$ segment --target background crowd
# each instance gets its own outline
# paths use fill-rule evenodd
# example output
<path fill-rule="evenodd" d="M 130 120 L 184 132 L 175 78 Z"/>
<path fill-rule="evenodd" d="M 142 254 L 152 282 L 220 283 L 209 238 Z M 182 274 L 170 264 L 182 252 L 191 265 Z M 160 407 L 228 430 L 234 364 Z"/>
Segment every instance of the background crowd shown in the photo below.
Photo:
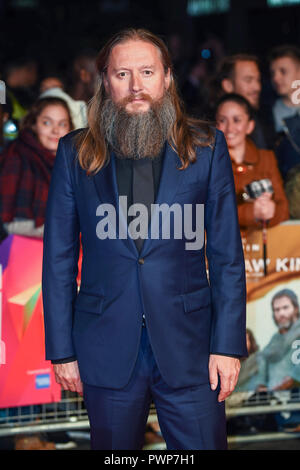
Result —
<path fill-rule="evenodd" d="M 300 178 L 300 88 L 297 81 L 300 76 L 300 49 L 294 45 L 281 45 L 266 53 L 269 72 L 268 77 L 262 77 L 259 59 L 253 54 L 220 55 L 211 68 L 200 53 L 186 62 L 183 52 L 170 40 L 169 48 L 173 54 L 175 78 L 187 113 L 201 119 L 208 120 L 224 133 L 230 154 L 235 182 L 240 225 L 242 230 L 261 227 L 264 223 L 271 227 L 286 220 L 300 218 L 300 195 L 298 182 Z M 11 232 L 42 237 L 48 189 L 59 138 L 74 129 L 85 127 L 87 123 L 87 106 L 94 93 L 97 83 L 97 73 L 95 63 L 97 51 L 85 50 L 76 55 L 65 75 L 58 72 L 42 76 L 38 74 L 39 64 L 33 59 L 9 60 L 1 72 L 1 77 L 6 85 L 6 103 L 0 106 L 1 151 L 0 166 L 0 195 L 1 239 Z"/>
<path fill-rule="evenodd" d="M 197 118 L 207 120 L 224 133 L 232 163 L 241 231 L 273 226 L 290 219 L 300 219 L 300 82 L 300 48 L 294 44 L 283 44 L 266 51 L 264 57 L 259 58 L 251 53 L 226 54 L 221 42 L 212 37 L 186 57 L 179 35 L 174 34 L 168 37 L 168 45 L 173 59 L 175 75 L 179 91 L 187 113 Z M 10 233 L 42 238 L 48 191 L 59 139 L 69 132 L 87 126 L 87 106 L 95 91 L 97 84 L 97 72 L 95 63 L 98 50 L 86 49 L 75 53 L 67 68 L 61 69 L 59 64 L 52 63 L 46 70 L 42 71 L 38 60 L 32 57 L 6 60 L 0 71 L 0 78 L 6 84 L 6 104 L 0 104 L 0 240 L 4 240 Z M 159 440 L 159 427 L 148 430 Z M 268 387 L 268 383 L 256 383 L 261 387 Z M 244 378 L 242 374 L 240 384 L 241 389 Z M 294 323 L 299 320 L 299 310 Z M 213 55 L 214 61 L 206 60 Z"/>

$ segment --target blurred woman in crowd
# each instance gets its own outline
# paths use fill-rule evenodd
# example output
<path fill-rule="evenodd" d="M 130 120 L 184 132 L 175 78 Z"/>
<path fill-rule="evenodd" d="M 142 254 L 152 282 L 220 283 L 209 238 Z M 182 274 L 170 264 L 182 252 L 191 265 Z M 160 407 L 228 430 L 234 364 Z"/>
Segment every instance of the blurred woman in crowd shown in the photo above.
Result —
<path fill-rule="evenodd" d="M 251 106 L 245 98 L 236 94 L 226 94 L 219 100 L 216 111 L 217 128 L 224 132 L 229 152 L 232 162 L 237 198 L 239 222 L 242 230 L 249 228 L 260 228 L 263 221 L 269 221 L 269 226 L 273 226 L 289 218 L 288 202 L 284 192 L 282 180 L 277 165 L 275 156 L 272 151 L 258 149 L 255 145 L 248 137 L 254 129 L 255 123 L 253 117 L 253 111 Z M 271 183 L 273 189 L 262 193 L 258 198 L 249 198 L 245 187 L 255 181 L 263 180 L 268 179 Z"/>
<path fill-rule="evenodd" d="M 69 109 L 65 101 L 58 98 L 49 97 L 40 99 L 31 108 L 21 124 L 18 138 L 9 145 L 2 153 L 0 159 L 0 217 L 8 233 L 12 233 L 33 236 L 42 237 L 46 206 L 51 173 L 54 163 L 59 139 L 72 130 L 73 126 Z"/>

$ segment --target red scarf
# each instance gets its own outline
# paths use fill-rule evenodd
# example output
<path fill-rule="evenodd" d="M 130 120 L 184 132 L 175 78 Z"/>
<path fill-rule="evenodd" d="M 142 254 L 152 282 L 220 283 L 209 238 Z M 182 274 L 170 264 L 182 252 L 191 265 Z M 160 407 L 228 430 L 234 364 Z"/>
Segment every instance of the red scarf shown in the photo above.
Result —
<path fill-rule="evenodd" d="M 55 155 L 41 145 L 33 133 L 27 130 L 20 132 L 19 137 L 6 148 L 4 150 L 0 158 L 0 216 L 3 222 L 9 222 L 17 218 L 30 219 L 34 219 L 36 227 L 43 225 L 45 220 L 45 213 L 51 174 L 55 159 Z"/>

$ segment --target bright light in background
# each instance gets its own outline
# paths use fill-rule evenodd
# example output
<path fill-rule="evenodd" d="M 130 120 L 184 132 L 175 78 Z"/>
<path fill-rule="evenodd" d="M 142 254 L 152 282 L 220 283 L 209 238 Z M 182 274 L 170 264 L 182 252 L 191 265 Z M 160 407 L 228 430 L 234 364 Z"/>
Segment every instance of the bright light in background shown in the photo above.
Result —
<path fill-rule="evenodd" d="M 10 2 L 12 7 L 18 9 L 27 9 L 25 8 L 33 9 L 37 8 L 39 3 L 39 0 L 11 0 L 11 2 Z"/>
<path fill-rule="evenodd" d="M 273 7 L 290 6 L 300 4 L 300 0 L 267 0 L 267 4 L 269 7 Z"/>
<path fill-rule="evenodd" d="M 188 0 L 187 13 L 191 16 L 196 16 L 212 14 L 221 13 L 227 12 L 230 8 L 230 0 Z"/>
<path fill-rule="evenodd" d="M 203 59 L 207 59 L 211 58 L 211 53 L 210 49 L 204 49 L 201 51 L 201 55 Z"/>

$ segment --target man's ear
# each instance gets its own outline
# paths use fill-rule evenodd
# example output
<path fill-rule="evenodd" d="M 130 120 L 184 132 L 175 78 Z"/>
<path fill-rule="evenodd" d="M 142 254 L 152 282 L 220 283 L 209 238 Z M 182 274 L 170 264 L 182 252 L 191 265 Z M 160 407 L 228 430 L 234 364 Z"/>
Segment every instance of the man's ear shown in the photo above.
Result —
<path fill-rule="evenodd" d="M 224 92 L 225 91 L 227 93 L 233 93 L 234 89 L 232 81 L 230 79 L 226 79 L 226 78 L 221 81 L 221 86 Z"/>
<path fill-rule="evenodd" d="M 165 76 L 165 89 L 168 90 L 171 82 L 172 77 L 171 74 L 170 68 L 168 68 L 166 73 Z"/>
<path fill-rule="evenodd" d="M 79 73 L 81 81 L 85 83 L 89 83 L 91 79 L 91 75 L 86 69 L 82 68 Z"/>
<path fill-rule="evenodd" d="M 109 83 L 107 79 L 106 73 L 104 72 L 103 71 L 102 77 L 103 83 L 105 90 L 106 94 L 110 94 L 109 93 L 110 88 Z"/>

